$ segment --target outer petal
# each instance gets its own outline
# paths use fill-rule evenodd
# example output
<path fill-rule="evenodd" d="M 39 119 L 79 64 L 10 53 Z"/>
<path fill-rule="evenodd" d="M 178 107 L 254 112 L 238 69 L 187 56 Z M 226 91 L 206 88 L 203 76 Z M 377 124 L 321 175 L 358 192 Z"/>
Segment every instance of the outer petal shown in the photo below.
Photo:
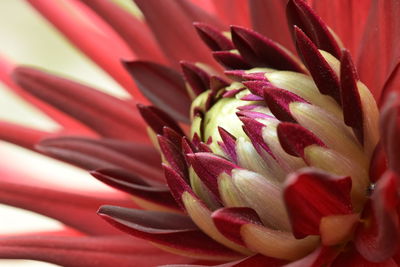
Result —
<path fill-rule="evenodd" d="M 99 266 L 110 267 L 121 266 L 119 267 L 140 266 L 155 266 L 161 264 L 182 262 L 180 263 L 190 262 L 190 260 L 164 252 L 140 240 L 135 240 L 129 237 L 123 236 L 83 237 L 49 236 L 21 236 L 17 237 L 0 237 L 0 257 L 11 259 L 29 259 L 49 262 L 67 267 L 74 267 L 78 266 L 93 267 Z M 152 255 L 158 255 L 154 258 Z"/>
<path fill-rule="evenodd" d="M 143 13 L 148 24 L 165 54 L 173 65 L 178 67 L 177 63 L 181 60 L 185 60 L 193 62 L 201 61 L 209 64 L 213 62 L 207 49 L 202 43 L 192 27 L 191 23 L 195 21 L 200 21 L 212 24 L 217 24 L 216 20 L 212 18 L 207 14 L 191 3 L 185 0 L 173 1 L 141 0 L 134 0 Z"/>
<path fill-rule="evenodd" d="M 315 235 L 319 234 L 320 223 L 322 218 L 329 215 L 342 214 L 351 214 L 352 208 L 350 195 L 351 187 L 351 177 L 337 177 L 312 169 L 303 169 L 289 176 L 285 184 L 284 197 L 289 215 L 292 225 L 294 235 L 298 238 L 302 238 L 308 235 Z"/>
<path fill-rule="evenodd" d="M 75 82 L 28 67 L 20 67 L 15 69 L 13 75 L 16 82 L 27 91 L 80 121 L 100 134 L 107 137 L 112 137 L 127 140 L 140 140 L 146 143 L 147 137 L 143 128 L 139 127 L 144 124 L 140 119 L 138 112 L 129 103 L 106 94 L 94 89 Z"/>
<path fill-rule="evenodd" d="M 121 230 L 137 237 L 143 238 L 153 242 L 160 247 L 170 252 L 201 259 L 218 260 L 230 260 L 238 257 L 238 254 L 214 241 L 197 228 L 189 218 L 185 216 L 172 213 L 137 210 L 110 206 L 104 206 L 100 208 L 99 213 L 103 218 Z"/>
<path fill-rule="evenodd" d="M 377 183 L 374 191 L 371 197 L 371 206 L 365 209 L 366 216 L 364 225 L 360 226 L 356 234 L 355 244 L 358 251 L 364 258 L 372 262 L 380 262 L 385 261 L 392 257 L 397 251 L 399 247 L 400 236 L 399 221 L 397 210 L 399 199 L 398 193 L 399 183 L 399 176 L 388 170 L 381 179 Z"/>

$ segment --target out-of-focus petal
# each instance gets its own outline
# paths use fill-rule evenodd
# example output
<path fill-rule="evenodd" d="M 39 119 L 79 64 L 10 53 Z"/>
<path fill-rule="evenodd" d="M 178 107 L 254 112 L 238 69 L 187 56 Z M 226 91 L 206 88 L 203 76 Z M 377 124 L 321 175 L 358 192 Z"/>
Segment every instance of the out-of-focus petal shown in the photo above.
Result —
<path fill-rule="evenodd" d="M 371 201 L 364 210 L 366 217 L 363 224 L 357 229 L 355 240 L 355 244 L 358 251 L 364 258 L 372 262 L 382 262 L 388 260 L 397 252 L 400 238 L 399 219 L 397 209 L 399 202 L 399 197 L 398 192 L 400 177 L 393 172 L 387 171 L 381 179 L 376 183 L 374 191 L 371 197 Z"/>
<path fill-rule="evenodd" d="M 120 62 L 121 59 L 133 59 L 133 56 L 125 44 L 121 41 L 116 33 L 111 29 L 96 15 L 87 7 L 76 0 L 68 1 L 62 0 L 58 1 L 36 0 L 29 0 L 29 3 L 36 9 L 80 49 L 102 68 L 107 72 L 129 92 L 138 100 L 143 100 L 142 96 L 137 92 L 135 84 L 130 80 L 129 76 L 124 70 Z M 85 16 L 89 16 L 90 20 L 86 19 Z"/>
<path fill-rule="evenodd" d="M 332 261 L 339 253 L 339 249 L 333 247 L 329 247 L 321 246 L 320 247 L 316 249 L 311 253 L 305 257 L 299 260 L 293 262 L 284 266 L 285 267 L 305 267 L 303 266 L 312 267 L 329 266 Z"/>
<path fill-rule="evenodd" d="M 51 133 L 30 128 L 12 123 L 4 121 L 0 121 L 0 139 L 29 149 L 34 150 L 37 143 L 43 138 L 51 136 Z"/>
<path fill-rule="evenodd" d="M 360 41 L 356 63 L 360 76 L 360 80 L 366 84 L 373 94 L 375 99 L 379 100 L 385 81 L 399 62 L 400 58 L 400 15 L 400 3 L 396 0 L 390 0 L 384 1 L 374 0 L 369 7 L 370 12 L 365 27 L 365 31 Z M 379 62 L 379 68 L 376 68 L 371 62 Z"/>
<path fill-rule="evenodd" d="M 235 1 L 229 0 L 212 0 L 217 14 L 219 19 L 221 19 L 225 24 L 230 25 L 234 24 L 235 25 L 240 25 L 246 27 L 250 27 L 250 18 L 249 7 L 248 2 L 252 3 L 252 0 L 233 0 Z"/>
<path fill-rule="evenodd" d="M 153 33 L 164 53 L 168 58 L 173 66 L 179 67 L 178 62 L 181 60 L 196 62 L 200 61 L 212 65 L 216 65 L 206 47 L 200 40 L 191 24 L 196 21 L 205 22 L 221 28 L 221 26 L 216 19 L 186 0 L 172 1 L 144 0 L 134 0 L 143 13 L 146 21 Z"/>
<path fill-rule="evenodd" d="M 10 259 L 29 259 L 49 262 L 67 267 L 74 267 L 78 266 L 93 267 L 101 266 L 108 267 L 113 267 L 117 266 L 121 267 L 138 266 L 148 267 L 168 263 L 189 263 L 191 260 L 162 251 L 149 244 L 145 243 L 141 240 L 136 240 L 131 237 L 123 236 L 110 236 L 88 237 L 84 236 L 78 237 L 54 236 L 32 236 L 0 237 L 0 257 Z"/>
<path fill-rule="evenodd" d="M 361 255 L 353 248 L 349 247 L 351 248 L 346 251 L 342 252 L 333 263 L 331 267 L 355 266 L 372 267 L 397 267 L 398 265 L 392 258 L 388 259 L 379 263 L 371 262 L 366 259 Z"/>
<path fill-rule="evenodd" d="M 149 60 L 165 64 L 166 60 L 159 47 L 150 32 L 146 24 L 111 1 L 97 0 L 79 0 L 91 8 L 113 28 L 133 51 L 136 55 L 138 59 Z"/>
<path fill-rule="evenodd" d="M 105 197 L 101 198 L 96 198 L 91 196 L 87 196 L 81 193 L 77 194 L 59 190 L 55 190 L 21 184 L 19 183 L 5 182 L 4 179 L 8 176 L 7 180 L 12 180 L 14 174 L 10 174 L 2 172 L 2 181 L 0 181 L 0 202 L 6 204 L 33 211 L 58 220 L 67 225 L 80 231 L 94 235 L 111 234 L 116 234 L 115 229 L 111 227 L 98 218 L 95 213 L 99 206 L 105 203 L 109 203 L 113 202 L 117 205 L 127 205 L 134 206 L 133 202 L 128 200 L 127 197 L 117 200 L 113 200 Z"/>
<path fill-rule="evenodd" d="M 14 79 L 23 89 L 44 101 L 75 118 L 103 136 L 117 138 L 124 140 L 131 140 L 148 142 L 147 135 L 144 129 L 145 128 L 140 116 L 133 106 L 127 102 L 111 96 L 89 87 L 67 79 L 28 67 L 19 67 L 14 70 L 13 75 Z"/>
<path fill-rule="evenodd" d="M 253 27 L 256 31 L 279 43 L 290 50 L 294 52 L 295 50 L 290 34 L 289 30 L 286 26 L 287 23 L 285 9 L 286 11 L 286 1 L 278 0 L 271 0 L 267 1 L 263 0 L 249 0 L 251 19 Z"/>

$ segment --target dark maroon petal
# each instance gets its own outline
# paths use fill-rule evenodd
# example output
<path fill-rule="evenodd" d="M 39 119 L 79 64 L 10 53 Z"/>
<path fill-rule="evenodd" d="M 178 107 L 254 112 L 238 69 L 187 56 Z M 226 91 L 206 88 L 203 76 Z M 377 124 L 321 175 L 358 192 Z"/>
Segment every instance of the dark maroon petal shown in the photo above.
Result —
<path fill-rule="evenodd" d="M 359 253 L 366 259 L 373 262 L 381 262 L 389 259 L 398 251 L 400 239 L 399 219 L 397 210 L 399 202 L 399 197 L 398 193 L 400 177 L 393 172 L 387 171 L 381 179 L 376 183 L 374 191 L 372 194 L 371 199 L 370 208 L 365 209 L 366 216 L 364 224 L 358 228 L 356 235 L 355 242 L 356 247 Z"/>
<path fill-rule="evenodd" d="M 352 207 L 350 194 L 351 190 L 352 182 L 350 177 L 341 177 L 335 176 L 313 169 L 304 169 L 290 175 L 285 183 L 284 198 L 292 226 L 294 236 L 297 238 L 303 238 L 309 235 L 318 235 L 319 233 L 321 219 L 326 216 L 331 215 L 349 214 L 352 213 Z"/>
<path fill-rule="evenodd" d="M 341 103 L 340 90 L 340 85 L 339 80 L 333 69 L 329 65 L 318 50 L 316 46 L 307 36 L 302 30 L 295 26 L 294 30 L 295 34 L 296 46 L 299 54 L 310 72 L 312 77 L 318 88 L 321 93 L 328 95 L 334 98 L 339 104 Z"/>
<path fill-rule="evenodd" d="M 219 30 L 209 24 L 198 22 L 193 23 L 193 24 L 202 40 L 203 40 L 212 51 L 223 51 L 230 50 L 234 49 L 234 46 L 231 40 L 230 40 L 219 31 Z"/>
<path fill-rule="evenodd" d="M 259 122 L 255 119 L 253 118 L 243 117 L 239 117 L 243 124 L 243 129 L 246 134 L 250 139 L 255 148 L 261 156 L 263 154 L 262 151 L 264 150 L 274 158 L 276 158 L 275 157 L 272 152 L 268 145 L 264 140 L 262 136 L 262 131 L 264 127 L 267 127 L 265 125 Z"/>
<path fill-rule="evenodd" d="M 340 252 L 339 249 L 334 247 L 320 246 L 320 247 L 316 249 L 311 253 L 305 257 L 301 259 L 295 261 L 289 264 L 285 265 L 285 267 L 305 267 L 303 266 L 311 267 L 330 266 L 331 262 L 335 259 Z"/>
<path fill-rule="evenodd" d="M 181 61 L 180 63 L 182 70 L 184 76 L 186 81 L 190 86 L 193 91 L 195 96 L 199 95 L 200 94 L 205 91 L 210 89 L 210 75 L 205 71 L 199 67 L 192 63 Z"/>
<path fill-rule="evenodd" d="M 242 56 L 237 54 L 230 51 L 217 51 L 212 53 L 212 54 L 216 61 L 220 63 L 221 65 L 227 69 L 250 69 L 252 66 L 245 61 Z"/>
<path fill-rule="evenodd" d="M 250 208 L 244 207 L 233 207 L 231 208 L 222 208 L 217 210 L 212 214 L 212 218 L 217 229 L 226 237 L 232 241 L 240 245 L 247 246 L 242 239 L 240 231 L 243 225 L 249 223 L 255 224 L 262 225 L 260 218 L 254 210 Z"/>
<path fill-rule="evenodd" d="M 126 155 L 97 143 L 88 141 L 80 138 L 64 138 L 59 138 L 45 139 L 36 146 L 39 151 L 51 156 L 57 158 L 85 169 L 91 170 L 101 168 L 122 168 L 131 171 L 140 176 L 152 180 L 162 181 L 162 174 L 161 169 L 146 164 L 138 159 L 131 158 Z"/>
<path fill-rule="evenodd" d="M 165 63 L 166 60 L 159 47 L 146 24 L 116 4 L 110 1 L 96 0 L 80 0 L 92 9 L 114 29 L 139 59 L 146 60 L 150 60 L 162 63 Z"/>
<path fill-rule="evenodd" d="M 219 198 L 218 179 L 219 175 L 225 172 L 225 173 L 230 174 L 233 168 L 237 168 L 237 166 L 225 159 L 215 155 L 211 153 L 207 153 L 201 152 L 203 153 L 195 153 L 187 155 L 188 160 L 196 173 L 213 194 Z"/>
<path fill-rule="evenodd" d="M 180 149 L 174 144 L 165 137 L 159 135 L 158 137 L 158 141 L 161 152 L 164 157 L 165 161 L 176 171 L 180 173 L 185 179 L 188 179 L 189 174 L 188 173 L 188 167 L 187 167 L 185 159 Z"/>
<path fill-rule="evenodd" d="M 224 98 L 230 98 L 234 97 L 239 93 L 244 90 L 246 89 L 244 88 L 238 88 L 240 89 L 235 89 L 227 91 L 221 96 Z"/>
<path fill-rule="evenodd" d="M 279 141 L 283 149 L 290 155 L 304 158 L 304 149 L 311 145 L 316 145 L 326 147 L 326 145 L 316 136 L 314 134 L 303 127 L 297 124 L 285 122 L 283 122 L 278 125 L 277 130 Z"/>
<path fill-rule="evenodd" d="M 264 87 L 268 85 L 269 85 L 273 86 L 267 81 L 259 80 L 254 81 L 247 81 L 243 82 L 243 86 L 244 84 L 252 93 L 261 97 L 265 96 L 264 95 Z"/>
<path fill-rule="evenodd" d="M 193 223 L 189 217 L 173 213 L 149 211 L 138 210 L 112 206 L 102 206 L 98 212 L 100 216 L 119 229 L 136 237 L 142 238 L 166 247 L 172 248 L 174 251 L 178 251 L 182 254 L 186 254 L 193 257 L 213 259 L 222 259 L 226 260 L 238 257 L 238 254 L 218 243 L 206 235 Z"/>
<path fill-rule="evenodd" d="M 183 136 L 179 134 L 175 131 L 168 127 L 164 127 L 162 136 L 163 136 L 169 140 L 171 142 L 177 147 L 178 147 L 180 151 L 182 148 L 182 138 Z"/>
<path fill-rule="evenodd" d="M 125 67 L 135 80 L 139 88 L 145 97 L 149 99 L 156 106 L 164 110 L 175 119 L 184 122 L 188 122 L 189 111 L 191 102 L 187 93 L 184 82 L 180 74 L 176 71 L 170 68 L 152 62 L 144 61 L 131 61 L 129 62 L 124 62 Z"/>
<path fill-rule="evenodd" d="M 175 200 L 181 208 L 182 210 L 186 210 L 182 200 L 182 194 L 186 192 L 188 192 L 193 195 L 195 195 L 194 194 L 191 188 L 188 183 L 189 181 L 184 179 L 180 174 L 167 165 L 163 163 L 163 167 L 165 175 L 166 180 L 172 194 L 175 199 Z"/>
<path fill-rule="evenodd" d="M 310 39 L 316 44 L 319 49 L 324 50 L 330 53 L 335 57 L 340 58 L 341 54 L 340 48 L 338 44 L 326 25 L 316 13 L 309 7 L 305 1 L 301 0 L 289 0 L 287 7 L 287 15 L 289 24 L 289 28 L 293 29 L 293 26 L 296 26 L 303 30 Z"/>
<path fill-rule="evenodd" d="M 221 141 L 219 144 L 223 151 L 229 156 L 231 160 L 235 163 L 237 162 L 236 145 L 236 138 L 224 129 L 222 127 L 218 127 L 218 130 L 222 140 L 222 144 Z"/>
<path fill-rule="evenodd" d="M 131 173 L 122 170 L 116 169 L 101 169 L 89 172 L 96 178 L 104 183 L 117 189 L 125 192 L 141 199 L 148 201 L 168 210 L 175 211 L 179 210 L 175 201 L 170 192 L 168 187 L 159 185 L 155 186 L 150 186 L 147 182 Z"/>
<path fill-rule="evenodd" d="M 353 128 L 354 132 L 358 139 L 361 144 L 364 144 L 363 112 L 360 94 L 359 94 L 357 85 L 358 77 L 349 53 L 347 50 L 344 50 L 342 54 L 340 69 L 341 96 L 341 101 L 343 110 L 344 122 L 349 126 Z"/>
<path fill-rule="evenodd" d="M 30 236 L 0 237 L 0 257 L 3 259 L 28 259 L 53 263 L 62 266 L 70 267 L 75 266 L 95 267 L 99 266 L 108 267 L 151 266 L 169 263 L 189 263 L 193 261 L 188 259 L 165 252 L 151 245 L 129 236 L 105 236 L 101 237 L 85 236 L 70 237 L 70 236 Z M 157 257 L 152 257 L 152 255 L 157 255 Z"/>
<path fill-rule="evenodd" d="M 129 103 L 99 91 L 75 82 L 28 67 L 19 67 L 14 70 L 13 77 L 18 85 L 31 94 L 73 117 L 103 136 L 112 138 L 116 138 L 124 140 L 147 141 L 147 137 L 143 127 L 144 125 L 138 113 Z"/>
<path fill-rule="evenodd" d="M 264 90 L 264 98 L 266 102 L 268 107 L 275 116 L 278 119 L 282 121 L 293 122 L 297 122 L 292 115 L 289 106 L 292 102 L 296 102 L 309 103 L 299 96 L 289 91 L 283 89 L 277 88 L 270 88 L 266 87 Z"/>
<path fill-rule="evenodd" d="M 389 167 L 390 168 L 400 174 L 400 159 L 399 155 L 400 147 L 400 141 L 399 137 L 400 131 L 400 93 L 394 92 L 387 97 L 386 102 L 381 109 L 380 126 L 381 139 L 383 150 L 385 151 Z"/>
<path fill-rule="evenodd" d="M 147 24 L 152 31 L 158 43 L 166 56 L 170 61 L 172 65 L 178 67 L 179 60 L 185 60 L 195 62 L 200 60 L 205 63 L 211 65 L 215 64 L 207 48 L 197 35 L 195 30 L 192 25 L 193 22 L 198 21 L 204 22 L 215 26 L 221 30 L 223 27 L 218 20 L 196 6 L 190 1 L 185 0 L 175 1 L 141 0 L 135 0 L 135 2 L 142 12 Z"/>
<path fill-rule="evenodd" d="M 232 39 L 235 46 L 246 61 L 255 67 L 270 67 L 281 70 L 290 70 L 298 72 L 303 72 L 301 67 L 294 59 L 291 55 L 271 40 L 252 30 L 236 26 L 231 26 Z"/>
<path fill-rule="evenodd" d="M 138 108 L 141 115 L 146 122 L 152 129 L 156 134 L 163 134 L 163 129 L 164 127 L 168 127 L 174 130 L 179 134 L 184 135 L 184 134 L 182 130 L 175 120 L 172 118 L 166 113 L 160 109 L 154 106 L 146 106 L 139 104 L 138 103 Z"/>

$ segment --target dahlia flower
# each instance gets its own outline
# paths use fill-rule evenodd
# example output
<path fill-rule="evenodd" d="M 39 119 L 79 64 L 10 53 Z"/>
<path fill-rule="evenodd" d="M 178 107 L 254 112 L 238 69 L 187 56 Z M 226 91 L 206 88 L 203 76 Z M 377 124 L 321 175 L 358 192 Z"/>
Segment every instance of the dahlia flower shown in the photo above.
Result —
<path fill-rule="evenodd" d="M 113 2 L 104 0 L 27 0 L 30 4 L 131 94 L 130 99 L 120 99 L 79 83 L 33 67 L 11 65 L 6 59 L 1 59 L 1 80 L 12 90 L 41 110 L 60 125 L 60 130 L 53 132 L 40 131 L 8 122 L 2 122 L 0 135 L 3 140 L 89 171 L 92 176 L 121 192 L 87 194 L 59 189 L 52 189 L 8 173 L 1 178 L 0 200 L 4 203 L 36 212 L 57 219 L 65 225 L 65 231 L 1 237 L 0 242 L 0 257 L 32 259 L 68 266 L 147 266 L 174 264 L 173 266 L 399 266 L 399 206 L 400 144 L 397 136 L 400 132 L 399 60 L 400 56 L 400 4 L 399 0 L 331 1 L 276 0 L 194 1 L 134 0 L 144 17 L 136 17 Z"/>

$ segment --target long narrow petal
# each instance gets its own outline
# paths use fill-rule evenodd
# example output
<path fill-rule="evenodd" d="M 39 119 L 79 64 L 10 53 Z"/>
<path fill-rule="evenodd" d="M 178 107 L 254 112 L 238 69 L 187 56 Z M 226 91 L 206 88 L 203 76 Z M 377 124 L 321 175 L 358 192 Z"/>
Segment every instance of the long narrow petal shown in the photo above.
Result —
<path fill-rule="evenodd" d="M 131 80 L 128 75 L 124 70 L 120 62 L 121 59 L 132 59 L 133 57 L 127 48 L 115 33 L 109 30 L 104 34 L 97 28 L 96 23 L 86 20 L 81 13 L 84 12 L 88 15 L 90 15 L 91 10 L 75 0 L 73 1 L 65 1 L 29 0 L 29 3 L 34 7 L 80 49 L 102 68 L 106 71 L 129 92 L 139 100 L 143 99 L 141 95 L 137 92 L 135 84 Z M 95 16 L 92 11 L 91 19 L 99 23 L 99 18 Z M 104 36 L 112 36 L 112 38 L 108 38 Z M 83 12 L 82 8 L 87 8 Z M 67 13 L 66 10 L 72 10 Z"/>
<path fill-rule="evenodd" d="M 119 236 L 85 237 L 87 236 L 76 237 L 56 236 L 20 236 L 16 237 L 0 237 L 0 257 L 8 259 L 29 259 L 48 262 L 68 267 L 78 266 L 95 267 L 99 266 L 110 267 L 121 266 L 119 267 L 140 266 L 153 266 L 168 263 L 189 263 L 191 260 L 164 252 L 140 240 L 136 240 L 131 237 Z M 157 257 L 152 257 L 152 255 L 157 255 Z"/>
<path fill-rule="evenodd" d="M 107 221 L 121 230 L 137 237 L 146 239 L 156 244 L 160 247 L 168 251 L 189 257 L 201 259 L 218 260 L 229 260 L 239 257 L 236 253 L 214 241 L 197 228 L 189 218 L 185 216 L 171 213 L 137 210 L 118 207 L 104 206 L 99 209 L 99 215 L 103 217 Z"/>
<path fill-rule="evenodd" d="M 144 123 L 142 122 L 138 113 L 129 103 L 73 81 L 50 74 L 28 67 L 18 67 L 13 73 L 15 81 L 25 90 L 50 104 L 80 121 L 98 133 L 106 137 L 112 137 L 127 140 L 140 140 L 148 143 L 146 134 L 144 130 Z"/>
<path fill-rule="evenodd" d="M 158 45 L 155 41 L 147 25 L 131 14 L 111 1 L 95 0 L 79 0 L 91 8 L 113 28 L 136 55 L 138 59 L 149 60 L 165 64 L 166 60 L 163 54 L 162 54 Z"/>
<path fill-rule="evenodd" d="M 4 121 L 0 121 L 0 139 L 29 149 L 34 150 L 37 143 L 45 137 L 50 137 L 51 133 L 34 129 L 8 122 Z"/>

